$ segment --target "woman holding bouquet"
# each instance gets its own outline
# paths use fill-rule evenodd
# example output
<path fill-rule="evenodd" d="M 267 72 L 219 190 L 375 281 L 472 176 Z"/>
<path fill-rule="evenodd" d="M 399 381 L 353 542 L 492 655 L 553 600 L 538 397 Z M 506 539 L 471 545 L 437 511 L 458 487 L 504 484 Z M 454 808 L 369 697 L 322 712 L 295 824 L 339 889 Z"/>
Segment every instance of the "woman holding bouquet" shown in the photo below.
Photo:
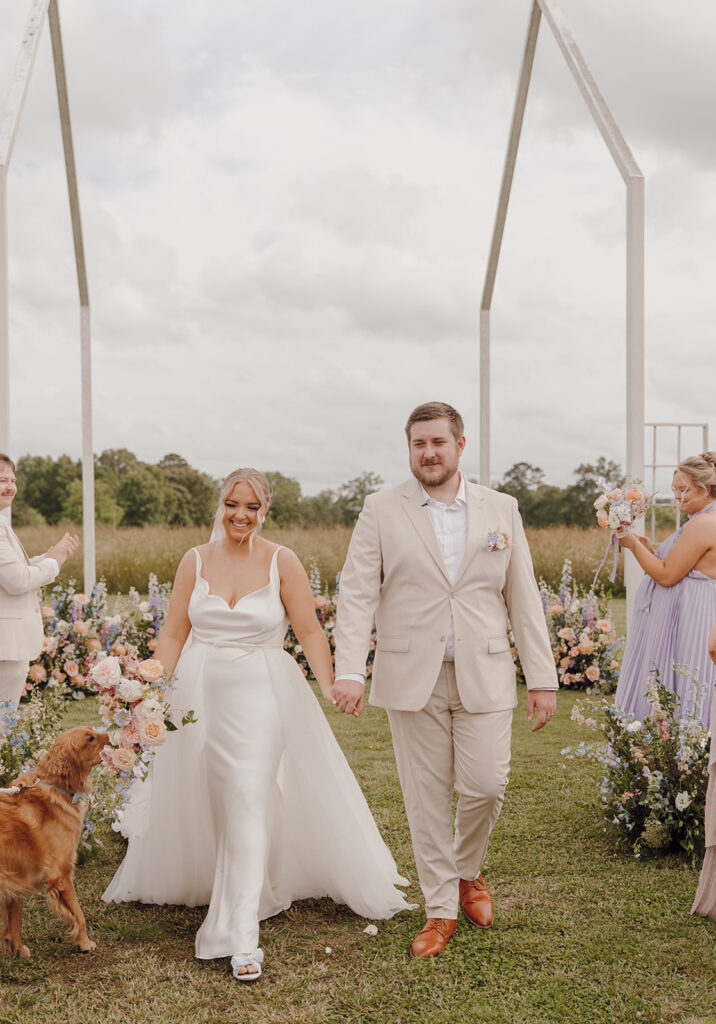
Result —
<path fill-rule="evenodd" d="M 649 676 L 657 669 L 662 682 L 679 696 L 681 710 L 693 698 L 694 684 L 691 678 L 677 671 L 674 666 L 684 666 L 692 673 L 700 673 L 694 713 L 708 726 L 711 720 L 711 693 L 716 672 L 709 657 L 707 641 L 710 627 L 716 617 L 716 452 L 708 452 L 682 460 L 674 474 L 672 488 L 681 509 L 687 516 L 687 522 L 654 550 L 649 541 L 630 530 L 619 540 L 621 546 L 631 551 L 645 572 L 635 598 L 633 622 L 629 633 L 615 699 L 615 705 L 643 720 L 652 709 L 646 697 Z"/>
<path fill-rule="evenodd" d="M 266 478 L 254 469 L 234 471 L 224 483 L 211 542 L 186 553 L 179 566 L 165 623 L 154 656 L 177 675 L 172 702 L 177 709 L 194 709 L 197 721 L 171 734 L 155 758 L 148 783 L 136 783 L 121 828 L 130 838 L 128 852 L 104 896 L 104 900 L 210 906 L 195 940 L 199 960 L 230 956 L 234 975 L 240 982 L 258 979 L 264 954 L 258 946 L 259 921 L 287 909 L 294 899 L 329 896 L 368 918 L 387 918 L 408 906 L 395 885 L 405 884 L 381 838 L 362 793 L 300 668 L 282 646 L 289 619 L 326 699 L 332 702 L 333 676 L 329 645 L 316 617 L 313 596 L 305 573 L 295 553 L 258 536 L 271 496 Z"/>

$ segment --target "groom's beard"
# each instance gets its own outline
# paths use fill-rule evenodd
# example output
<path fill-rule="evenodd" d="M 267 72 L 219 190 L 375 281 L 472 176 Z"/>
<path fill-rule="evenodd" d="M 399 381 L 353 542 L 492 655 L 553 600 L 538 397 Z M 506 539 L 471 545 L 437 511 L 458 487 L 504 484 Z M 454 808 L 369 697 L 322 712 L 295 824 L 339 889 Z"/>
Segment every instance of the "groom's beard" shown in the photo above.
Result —
<path fill-rule="evenodd" d="M 441 465 L 440 463 L 436 463 L 425 466 L 412 467 L 413 476 L 427 489 L 435 487 L 441 487 L 456 473 L 458 468 L 457 464 L 448 466 Z M 440 466 L 441 472 L 437 474 L 426 473 L 425 469 L 436 468 Z"/>

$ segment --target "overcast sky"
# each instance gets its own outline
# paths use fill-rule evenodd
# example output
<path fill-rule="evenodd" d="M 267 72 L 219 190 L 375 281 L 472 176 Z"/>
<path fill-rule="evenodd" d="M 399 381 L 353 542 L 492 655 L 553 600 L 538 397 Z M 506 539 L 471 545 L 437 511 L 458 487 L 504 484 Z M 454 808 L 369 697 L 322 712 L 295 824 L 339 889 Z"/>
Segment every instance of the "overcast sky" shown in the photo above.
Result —
<path fill-rule="evenodd" d="M 463 468 L 478 471 L 478 311 L 530 0 L 301 0 L 202 0 L 60 0 L 92 307 L 95 449 L 126 446 L 150 462 L 173 450 L 217 478 L 246 463 L 296 476 L 307 494 L 373 469 L 391 484 L 407 476 L 403 424 L 412 406 L 432 398 L 448 401 L 463 411 L 469 439 Z M 493 480 L 519 459 L 541 466 L 551 482 L 566 484 L 576 464 L 604 455 L 625 462 L 625 187 L 543 20 L 493 306 Z M 716 5 L 707 0 L 624 0 L 562 0 L 561 6 L 589 65 L 646 178 L 646 420 L 710 421 L 712 448 L 716 447 Z M 79 321 L 76 279 L 49 39 L 46 25 L 10 170 L 11 447 L 14 454 L 80 454 Z M 6 94 L 30 0 L 5 0 L 0 9 L 0 98 Z M 701 450 L 700 437 L 692 434 L 685 454 Z"/>

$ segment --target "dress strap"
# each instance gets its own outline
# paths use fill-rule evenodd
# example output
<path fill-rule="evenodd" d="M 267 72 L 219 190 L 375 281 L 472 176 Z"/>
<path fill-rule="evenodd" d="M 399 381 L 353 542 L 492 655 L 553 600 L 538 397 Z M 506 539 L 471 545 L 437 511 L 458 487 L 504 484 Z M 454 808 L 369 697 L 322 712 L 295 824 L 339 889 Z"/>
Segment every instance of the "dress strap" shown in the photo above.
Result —
<path fill-rule="evenodd" d="M 196 580 L 200 579 L 202 564 L 201 557 L 199 553 L 198 548 L 193 549 L 196 559 Z"/>

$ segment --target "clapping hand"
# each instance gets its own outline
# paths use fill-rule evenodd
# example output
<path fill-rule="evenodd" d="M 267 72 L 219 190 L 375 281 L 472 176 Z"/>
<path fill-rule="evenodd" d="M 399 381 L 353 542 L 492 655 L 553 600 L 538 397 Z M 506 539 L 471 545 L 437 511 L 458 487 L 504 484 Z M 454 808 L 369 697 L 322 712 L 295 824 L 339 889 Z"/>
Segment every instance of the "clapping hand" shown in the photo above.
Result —
<path fill-rule="evenodd" d="M 68 559 L 74 555 L 79 546 L 79 540 L 78 536 L 65 533 L 61 540 L 47 550 L 44 556 L 53 558 L 60 566 Z"/>

